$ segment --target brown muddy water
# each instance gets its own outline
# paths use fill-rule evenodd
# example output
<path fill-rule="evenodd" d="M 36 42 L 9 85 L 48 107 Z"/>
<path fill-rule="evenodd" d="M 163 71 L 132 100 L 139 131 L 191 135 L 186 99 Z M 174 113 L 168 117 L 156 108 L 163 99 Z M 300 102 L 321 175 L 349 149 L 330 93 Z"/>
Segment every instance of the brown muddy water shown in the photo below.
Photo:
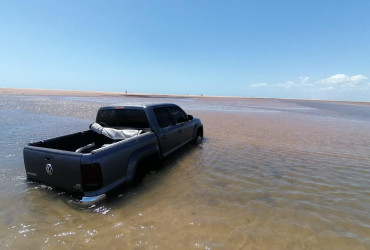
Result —
<path fill-rule="evenodd" d="M 0 100 L 0 243 L 1 249 L 81 249 L 93 247 L 99 249 L 316 249 L 370 249 L 370 106 L 362 104 L 313 101 L 238 99 L 182 98 L 81 97 L 15 96 L 1 95 Z M 166 159 L 161 170 L 146 177 L 140 186 L 122 190 L 101 204 L 87 208 L 82 208 L 74 205 L 70 196 L 46 186 L 26 181 L 23 163 L 22 150 L 26 143 L 84 130 L 94 119 L 98 107 L 109 104 L 133 102 L 176 102 L 189 113 L 200 118 L 205 125 L 205 140 L 201 146 L 188 146 Z"/>

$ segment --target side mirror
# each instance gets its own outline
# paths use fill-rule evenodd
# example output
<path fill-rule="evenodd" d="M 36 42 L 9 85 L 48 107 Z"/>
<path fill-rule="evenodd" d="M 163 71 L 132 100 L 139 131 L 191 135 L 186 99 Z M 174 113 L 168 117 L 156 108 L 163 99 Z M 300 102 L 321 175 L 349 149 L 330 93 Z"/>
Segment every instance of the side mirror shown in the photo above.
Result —
<path fill-rule="evenodd" d="M 189 121 L 193 120 L 194 118 L 192 115 L 188 115 L 187 117 Z"/>

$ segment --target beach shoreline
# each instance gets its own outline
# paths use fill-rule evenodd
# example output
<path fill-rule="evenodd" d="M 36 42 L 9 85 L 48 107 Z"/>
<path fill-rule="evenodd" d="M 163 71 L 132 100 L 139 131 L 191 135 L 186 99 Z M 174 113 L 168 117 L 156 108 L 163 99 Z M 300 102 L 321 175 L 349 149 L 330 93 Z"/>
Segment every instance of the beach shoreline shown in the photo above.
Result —
<path fill-rule="evenodd" d="M 127 92 L 127 93 L 123 92 L 101 91 L 76 90 L 65 90 L 43 89 L 37 89 L 15 88 L 8 88 L 0 87 L 0 94 L 13 95 L 27 95 L 34 96 L 32 95 L 53 96 L 71 96 L 94 97 L 111 96 L 118 97 L 122 96 L 129 97 L 144 97 L 151 98 L 149 97 L 158 98 L 233 98 L 231 99 L 238 98 L 245 98 L 243 97 L 221 96 L 214 96 L 192 95 L 187 95 L 165 94 L 138 93 Z"/>
<path fill-rule="evenodd" d="M 283 101 L 301 101 L 314 102 L 316 101 L 332 103 L 342 103 L 356 105 L 363 105 L 370 106 L 370 102 L 354 101 L 332 100 L 307 99 L 289 98 L 281 98 L 259 97 L 245 97 L 223 96 L 195 95 L 186 95 L 164 94 L 139 93 L 102 91 L 74 90 L 39 89 L 12 88 L 0 87 L 0 95 L 11 95 L 34 96 L 63 96 L 86 97 L 116 97 L 157 98 L 174 98 L 172 99 L 181 98 L 179 99 L 188 98 L 201 98 L 205 100 L 234 100 L 267 101 L 274 101 L 278 100 Z"/>

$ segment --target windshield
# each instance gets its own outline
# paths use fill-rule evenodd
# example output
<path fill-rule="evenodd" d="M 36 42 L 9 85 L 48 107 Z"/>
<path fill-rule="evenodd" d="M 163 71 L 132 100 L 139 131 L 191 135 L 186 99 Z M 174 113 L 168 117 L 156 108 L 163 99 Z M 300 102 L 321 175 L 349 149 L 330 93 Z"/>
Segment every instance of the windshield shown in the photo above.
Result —
<path fill-rule="evenodd" d="M 97 123 L 104 127 L 118 127 L 139 128 L 149 128 L 149 124 L 144 110 L 132 109 L 125 109 L 119 108 L 121 109 L 103 109 L 98 112 L 96 120 Z"/>

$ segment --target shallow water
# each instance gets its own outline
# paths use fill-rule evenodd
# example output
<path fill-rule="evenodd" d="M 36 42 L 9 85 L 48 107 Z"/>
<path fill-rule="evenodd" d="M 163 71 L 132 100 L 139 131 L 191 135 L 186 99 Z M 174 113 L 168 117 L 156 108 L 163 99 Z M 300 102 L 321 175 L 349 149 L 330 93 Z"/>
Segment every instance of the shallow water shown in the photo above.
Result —
<path fill-rule="evenodd" d="M 2 248 L 25 249 L 85 248 L 89 247 L 117 249 L 189 249 L 366 249 L 370 249 L 370 106 L 357 104 L 314 101 L 195 98 L 140 98 L 16 96 L 0 96 L 0 129 L 2 133 L 0 144 L 0 243 Z M 25 177 L 22 154 L 22 149 L 26 143 L 84 130 L 94 120 L 97 109 L 103 105 L 135 102 L 176 102 L 188 112 L 202 119 L 205 127 L 205 140 L 201 146 L 188 146 L 166 159 L 161 170 L 146 177 L 142 185 L 134 188 L 122 190 L 102 204 L 88 208 L 81 208 L 74 205 L 70 196 L 45 186 L 28 182 Z"/>

